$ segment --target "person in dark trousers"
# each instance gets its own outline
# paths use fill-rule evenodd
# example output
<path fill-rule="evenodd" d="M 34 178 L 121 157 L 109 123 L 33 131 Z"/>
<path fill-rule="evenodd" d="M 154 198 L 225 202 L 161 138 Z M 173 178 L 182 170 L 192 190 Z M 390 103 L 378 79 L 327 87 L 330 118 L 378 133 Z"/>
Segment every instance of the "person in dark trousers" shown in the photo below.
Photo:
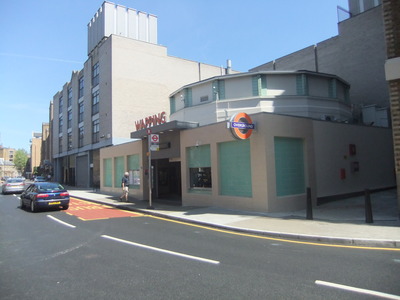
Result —
<path fill-rule="evenodd" d="M 124 177 L 123 175 L 121 183 L 122 189 L 122 195 L 120 197 L 120 201 L 122 201 L 124 197 L 125 198 L 125 202 L 128 202 L 129 184 L 129 173 L 127 172 L 125 172 Z"/>

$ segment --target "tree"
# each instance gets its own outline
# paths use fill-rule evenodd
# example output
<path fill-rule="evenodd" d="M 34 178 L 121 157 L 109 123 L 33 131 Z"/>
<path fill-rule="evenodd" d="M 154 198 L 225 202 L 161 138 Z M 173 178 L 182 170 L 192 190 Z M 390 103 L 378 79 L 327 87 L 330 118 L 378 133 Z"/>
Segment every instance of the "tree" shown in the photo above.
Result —
<path fill-rule="evenodd" d="M 22 149 L 18 149 L 15 153 L 14 160 L 14 164 L 19 173 L 22 173 L 25 168 L 27 160 L 28 160 L 28 154 L 26 150 Z"/>

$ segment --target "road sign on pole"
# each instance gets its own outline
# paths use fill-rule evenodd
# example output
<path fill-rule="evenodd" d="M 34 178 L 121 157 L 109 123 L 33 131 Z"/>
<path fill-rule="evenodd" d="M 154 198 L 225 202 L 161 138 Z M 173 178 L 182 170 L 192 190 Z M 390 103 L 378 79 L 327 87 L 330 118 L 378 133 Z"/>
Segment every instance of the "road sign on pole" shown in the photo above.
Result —
<path fill-rule="evenodd" d="M 148 159 L 148 177 L 149 195 L 149 204 L 147 208 L 150 209 L 154 209 L 154 207 L 152 205 L 152 171 L 151 158 L 151 154 L 152 148 L 151 150 L 152 144 L 152 140 L 151 135 L 152 137 L 151 131 L 148 131 L 148 154 L 149 152 Z"/>
<path fill-rule="evenodd" d="M 150 151 L 159 151 L 159 135 L 157 134 L 150 134 Z"/>

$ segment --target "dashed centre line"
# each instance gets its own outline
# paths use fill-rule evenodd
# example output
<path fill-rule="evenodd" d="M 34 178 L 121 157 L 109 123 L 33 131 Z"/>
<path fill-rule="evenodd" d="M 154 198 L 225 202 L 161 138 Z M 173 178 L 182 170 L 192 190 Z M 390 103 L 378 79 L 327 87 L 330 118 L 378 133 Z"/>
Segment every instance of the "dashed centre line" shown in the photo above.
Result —
<path fill-rule="evenodd" d="M 400 296 L 380 292 L 371 290 L 358 288 L 350 286 L 339 284 L 324 281 L 318 280 L 316 280 L 314 284 L 330 287 L 349 291 L 363 294 L 375 296 L 387 299 L 393 299 L 400 300 Z"/>
<path fill-rule="evenodd" d="M 150 246 L 133 242 L 121 239 L 106 235 L 102 235 L 102 237 L 107 239 L 116 241 L 122 243 L 151 250 L 168 254 L 181 257 L 199 261 L 214 264 L 218 264 L 221 262 L 213 260 L 199 257 L 186 254 L 163 249 Z"/>

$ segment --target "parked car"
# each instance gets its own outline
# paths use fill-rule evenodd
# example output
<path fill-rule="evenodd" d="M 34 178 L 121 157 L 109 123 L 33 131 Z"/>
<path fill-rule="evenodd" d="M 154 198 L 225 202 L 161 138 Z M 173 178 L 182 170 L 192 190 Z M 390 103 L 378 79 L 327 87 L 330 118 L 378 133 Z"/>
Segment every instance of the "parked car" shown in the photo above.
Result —
<path fill-rule="evenodd" d="M 35 182 L 45 182 L 46 180 L 46 178 L 42 176 L 36 176 L 34 179 Z"/>
<path fill-rule="evenodd" d="M 61 208 L 65 210 L 68 209 L 70 200 L 69 192 L 61 184 L 54 182 L 34 182 L 22 193 L 20 198 L 21 200 L 20 204 L 22 209 L 28 206 L 33 213 L 40 209 Z"/>
<path fill-rule="evenodd" d="M 22 193 L 25 189 L 25 182 L 23 179 L 17 178 L 9 178 L 3 183 L 2 188 L 2 194 L 13 193 Z"/>

